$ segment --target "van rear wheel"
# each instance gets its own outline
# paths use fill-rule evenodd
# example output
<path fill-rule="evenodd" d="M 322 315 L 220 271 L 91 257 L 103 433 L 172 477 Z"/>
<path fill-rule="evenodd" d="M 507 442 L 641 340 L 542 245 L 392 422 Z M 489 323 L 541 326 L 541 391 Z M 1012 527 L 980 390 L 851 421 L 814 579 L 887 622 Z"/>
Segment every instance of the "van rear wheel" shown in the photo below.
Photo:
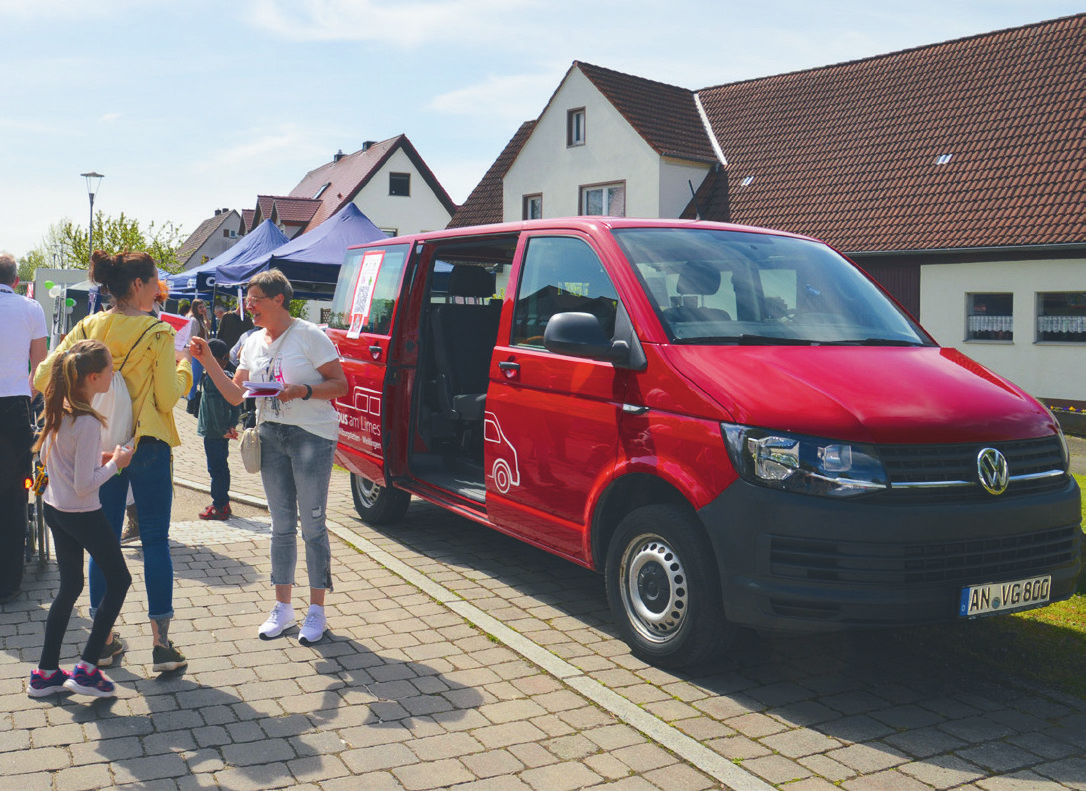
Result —
<path fill-rule="evenodd" d="M 653 505 L 635 509 L 621 521 L 609 546 L 605 570 L 607 596 L 611 611 L 622 637 L 637 657 L 658 667 L 675 668 L 699 663 L 717 655 L 731 639 L 736 629 L 724 619 L 719 576 L 715 567 L 715 556 L 699 521 L 686 510 L 670 505 Z"/>
<path fill-rule="evenodd" d="M 402 519 L 408 509 L 411 497 L 409 493 L 398 489 L 385 487 L 372 480 L 351 472 L 351 489 L 356 509 L 364 523 L 378 525 L 393 523 Z"/>

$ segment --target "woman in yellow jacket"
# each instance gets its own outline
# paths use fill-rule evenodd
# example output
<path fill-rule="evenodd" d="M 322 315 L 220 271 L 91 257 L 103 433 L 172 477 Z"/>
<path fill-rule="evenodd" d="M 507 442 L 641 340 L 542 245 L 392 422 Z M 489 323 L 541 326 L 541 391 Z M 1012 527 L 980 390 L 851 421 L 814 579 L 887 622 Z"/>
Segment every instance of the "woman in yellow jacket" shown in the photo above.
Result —
<path fill-rule="evenodd" d="M 101 486 L 99 492 L 102 508 L 119 541 L 130 483 L 138 511 L 153 644 L 153 671 L 162 672 L 182 668 L 188 661 L 169 639 L 169 627 L 173 614 L 173 567 L 168 540 L 172 501 L 171 448 L 181 443 L 173 418 L 174 404 L 191 387 L 192 375 L 188 351 L 175 353 L 173 328 L 149 314 L 160 289 L 155 261 L 144 252 L 127 252 L 113 256 L 98 250 L 92 255 L 91 279 L 108 290 L 114 301 L 111 309 L 85 317 L 65 338 L 39 368 L 34 385 L 44 392 L 51 370 L 53 357 L 84 337 L 100 340 L 110 348 L 116 369 L 120 370 L 130 393 L 134 422 L 135 450 L 130 465 Z M 104 594 L 104 577 L 92 559 L 90 566 L 90 592 L 92 611 L 97 608 Z M 101 665 L 109 665 L 123 647 L 116 635 L 104 650 Z"/>

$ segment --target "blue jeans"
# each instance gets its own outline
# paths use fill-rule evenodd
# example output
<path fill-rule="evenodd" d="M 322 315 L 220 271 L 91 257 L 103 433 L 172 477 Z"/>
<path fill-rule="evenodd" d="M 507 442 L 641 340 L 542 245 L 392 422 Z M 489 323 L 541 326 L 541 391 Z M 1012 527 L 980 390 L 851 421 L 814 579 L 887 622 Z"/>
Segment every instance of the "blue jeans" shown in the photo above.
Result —
<path fill-rule="evenodd" d="M 208 472 L 210 476 L 212 503 L 216 508 L 221 508 L 229 504 L 229 490 L 231 482 L 231 475 L 228 462 L 229 454 L 229 440 L 221 437 L 204 437 L 204 445 Z"/>
<path fill-rule="evenodd" d="M 271 559 L 272 563 L 271 582 L 275 585 L 294 585 L 297 559 L 297 526 L 300 521 L 306 555 L 309 588 L 332 590 L 330 546 L 326 525 L 326 505 L 336 442 L 315 435 L 299 427 L 280 423 L 262 422 L 259 429 L 261 444 L 261 475 L 272 521 Z"/>
<path fill-rule="evenodd" d="M 201 380 L 204 369 L 201 363 L 193 357 L 191 363 L 193 377 L 191 389 L 185 397 L 190 400 L 195 397 L 199 390 L 199 384 Z"/>
<path fill-rule="evenodd" d="M 170 446 L 165 442 L 147 437 L 141 437 L 128 467 L 101 486 L 99 494 L 103 511 L 118 541 L 122 532 L 128 489 L 131 484 L 139 521 L 149 616 L 152 620 L 172 617 L 173 567 L 168 541 L 173 493 Z M 104 577 L 92 557 L 90 564 L 90 598 L 92 609 L 96 609 L 102 599 L 105 587 Z"/>

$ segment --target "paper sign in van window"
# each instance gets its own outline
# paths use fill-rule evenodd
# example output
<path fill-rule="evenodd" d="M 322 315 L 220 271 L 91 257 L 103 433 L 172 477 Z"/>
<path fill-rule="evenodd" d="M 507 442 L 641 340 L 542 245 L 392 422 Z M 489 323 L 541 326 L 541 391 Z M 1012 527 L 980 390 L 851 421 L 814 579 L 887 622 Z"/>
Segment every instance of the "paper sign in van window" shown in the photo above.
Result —
<path fill-rule="evenodd" d="M 374 291 L 374 286 L 386 251 L 380 250 L 366 252 L 363 257 L 354 288 L 354 295 L 351 312 L 351 319 L 347 336 L 353 339 L 359 338 L 363 327 L 368 322 Z"/>

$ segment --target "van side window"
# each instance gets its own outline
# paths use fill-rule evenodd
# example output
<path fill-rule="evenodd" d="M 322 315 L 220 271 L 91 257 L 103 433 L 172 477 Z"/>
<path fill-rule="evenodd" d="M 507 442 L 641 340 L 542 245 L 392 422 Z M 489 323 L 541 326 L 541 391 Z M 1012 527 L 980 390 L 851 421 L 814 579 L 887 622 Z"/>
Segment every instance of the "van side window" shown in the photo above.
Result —
<path fill-rule="evenodd" d="M 366 322 L 361 327 L 361 332 L 386 335 L 390 332 L 393 313 L 409 245 L 393 245 L 382 250 L 362 249 L 349 251 L 341 270 L 328 321 L 328 328 L 349 330 L 356 299 L 359 275 L 365 256 L 381 253 L 380 263 Z"/>
<path fill-rule="evenodd" d="M 582 240 L 570 237 L 534 237 L 529 240 L 522 268 L 513 319 L 512 345 L 543 346 L 543 336 L 547 323 L 554 314 L 564 312 L 586 312 L 597 316 L 609 336 L 613 335 L 618 301 L 617 292 L 595 252 Z"/>

